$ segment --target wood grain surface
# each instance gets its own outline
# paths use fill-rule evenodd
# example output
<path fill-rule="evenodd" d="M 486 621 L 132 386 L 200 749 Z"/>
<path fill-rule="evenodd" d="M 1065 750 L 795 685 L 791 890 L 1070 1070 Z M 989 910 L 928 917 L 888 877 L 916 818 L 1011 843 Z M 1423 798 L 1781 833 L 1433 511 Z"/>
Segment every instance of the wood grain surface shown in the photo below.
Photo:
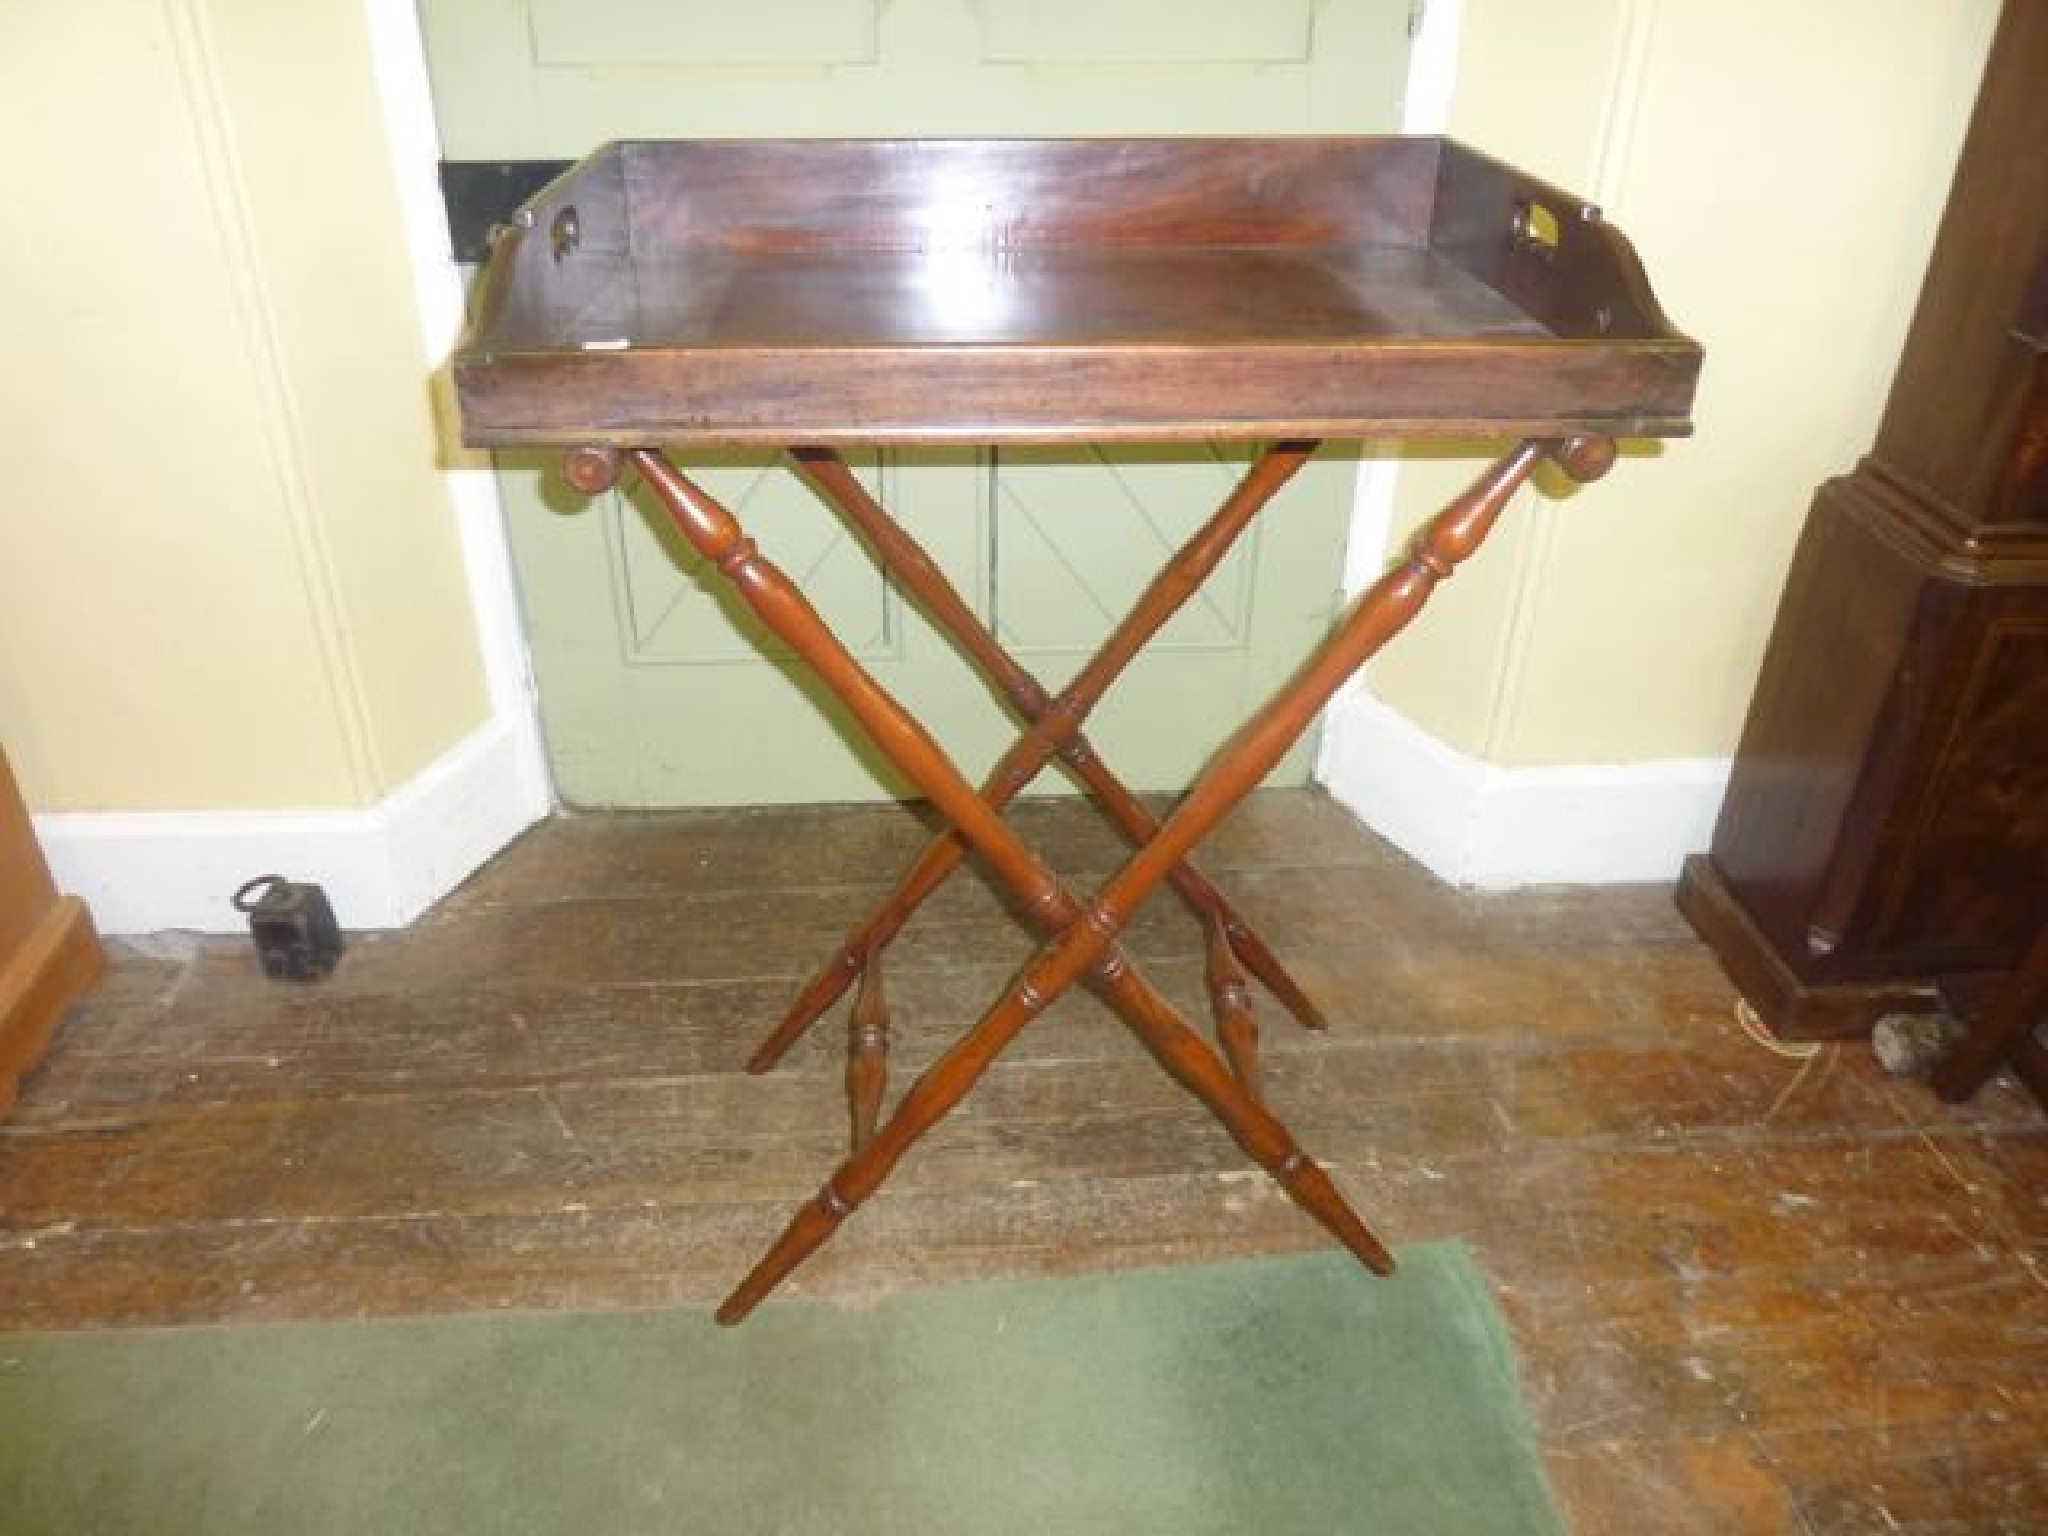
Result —
<path fill-rule="evenodd" d="M 495 243 L 453 371 L 470 444 L 854 443 L 1247 440 L 1269 437 L 1668 435 L 1685 433 L 1701 351 L 1665 319 L 1628 241 L 1590 205 L 1476 152 L 1434 138 L 656 141 L 608 145 L 535 196 Z"/>
<path fill-rule="evenodd" d="M 2048 1501 L 2048 1311 L 2041 1304 L 2048 1231 L 2048 1130 L 2027 1096 L 2001 1078 L 1953 1110 L 1846 1045 L 1801 1063 L 1762 1051 L 1731 1023 L 1732 989 L 1656 888 L 1486 896 L 1443 889 L 1310 791 L 1257 794 L 1205 847 L 1204 865 L 1249 917 L 1272 931 L 1333 1021 L 1327 1035 L 1282 1026 L 1264 994 L 1263 1092 L 1399 1242 L 1458 1236 L 1473 1244 L 1517 1332 L 1527 1401 L 1578 1536 L 1706 1532 L 1764 1536 L 1946 1536 L 2033 1532 Z M 885 808 L 591 817 L 540 826 L 408 932 L 359 936 L 334 978 L 312 990 L 266 984 L 239 940 L 117 942 L 105 985 L 71 1020 L 0 1134 L 0 1326 L 34 1327 L 714 1302 L 846 1143 L 842 1039 L 819 1030 L 770 1077 L 745 1076 L 742 1059 L 825 949 L 932 835 L 913 812 Z M 1055 1006 L 795 1284 L 848 1302 L 950 1278 L 1045 1273 L 1305 1248 L 1327 1240 L 1085 994 Z M 889 957 L 892 1055 L 905 1077 L 930 1061 L 1031 949 L 1031 940 L 986 885 L 964 873 L 921 910 Z M 1149 903 L 1126 941 L 1180 1007 L 1201 1010 L 1205 935 L 1193 915 L 1166 898 Z M 1081 805 L 1023 802 L 1011 815 L 1050 863 L 1100 877 L 1122 857 L 1117 837 Z"/>

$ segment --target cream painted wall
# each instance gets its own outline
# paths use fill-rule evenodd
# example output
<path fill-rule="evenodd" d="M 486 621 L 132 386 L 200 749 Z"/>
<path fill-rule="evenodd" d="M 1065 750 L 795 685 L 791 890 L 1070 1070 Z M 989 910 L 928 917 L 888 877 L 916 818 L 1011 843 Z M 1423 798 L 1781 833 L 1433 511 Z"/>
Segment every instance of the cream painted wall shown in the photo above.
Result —
<path fill-rule="evenodd" d="M 1912 309 L 1998 7 L 1993 0 L 1662 0 L 1465 0 L 1448 130 L 1595 199 L 1635 239 L 1667 311 L 1707 349 L 1694 438 L 1622 462 L 1609 479 L 1556 504 L 1531 496 L 1409 635 L 1370 674 L 1371 691 L 1455 749 L 1503 766 L 1619 762 L 1724 755 L 1733 750 L 1793 543 L 1817 483 L 1849 468 L 1869 444 Z M 1461 483 L 1471 465 L 1403 465 L 1394 527 L 1410 526 Z"/>
<path fill-rule="evenodd" d="M 1 404 L 10 446 L 0 489 L 0 732 L 39 811 L 368 806 L 480 724 L 487 708 L 448 496 L 437 472 L 425 350 L 358 0 L 11 0 L 0 8 L 0 132 L 16 157 L 0 196 Z"/>
<path fill-rule="evenodd" d="M 0 318 L 9 460 L 0 496 L 0 734 L 39 809 L 367 805 L 482 719 L 485 707 L 445 491 L 436 479 L 413 300 L 356 0 L 12 0 L 0 9 L 0 127 L 18 154 L 5 188 L 0 290 L 19 297 Z M 1848 466 L 1867 441 L 1914 296 L 1995 11 L 1994 0 L 1559 0 L 1465 0 L 1450 129 L 1599 198 L 1638 240 L 1669 309 L 1708 346 L 1697 438 L 1622 468 L 1560 509 L 1533 501 L 1373 675 L 1373 690 L 1451 744 L 1499 763 L 1625 761 L 1730 750 L 1790 548 L 1815 482 Z M 1410 522 L 1470 470 L 1463 464 L 1404 470 L 1398 522 Z"/>

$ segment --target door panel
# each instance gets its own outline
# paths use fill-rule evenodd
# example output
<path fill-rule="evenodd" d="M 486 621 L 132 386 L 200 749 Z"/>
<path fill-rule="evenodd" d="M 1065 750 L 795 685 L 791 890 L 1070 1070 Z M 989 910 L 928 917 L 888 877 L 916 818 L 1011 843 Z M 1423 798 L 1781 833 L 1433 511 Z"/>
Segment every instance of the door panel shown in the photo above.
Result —
<path fill-rule="evenodd" d="M 992 596 L 999 637 L 1021 657 L 1064 656 L 1083 661 L 1171 555 L 1216 510 L 1251 460 L 1249 455 L 1215 446 L 1175 450 L 1003 450 L 992 456 L 998 513 L 991 530 L 996 555 Z M 1246 642 L 1259 528 L 1250 529 L 1207 582 L 1152 643 L 1161 651 L 1237 651 Z"/>
<path fill-rule="evenodd" d="M 419 0 L 444 154 L 457 159 L 577 158 L 615 137 L 893 135 L 1388 132 L 1396 129 L 1408 62 L 1408 0 L 731 0 Z"/>
<path fill-rule="evenodd" d="M 623 656 L 630 665 L 750 662 L 763 654 L 782 660 L 792 655 L 671 526 L 651 497 L 607 496 L 599 513 L 604 524 Z M 775 545 L 775 559 L 854 654 L 870 664 L 901 661 L 900 618 L 893 589 L 838 519 L 783 468 L 779 455 L 765 452 L 746 455 L 691 455 L 691 477 L 748 526 L 765 534 Z M 887 504 L 895 500 L 895 477 L 871 454 L 851 460 L 867 488 Z"/>
<path fill-rule="evenodd" d="M 706 0 L 554 0 L 529 0 L 531 62 L 538 71 L 580 70 L 585 67 L 700 70 L 736 65 L 872 64 L 877 57 L 880 0 Z"/>
<path fill-rule="evenodd" d="M 635 480 L 589 505 L 568 491 L 539 456 L 506 455 L 500 471 L 552 766 L 561 798 L 578 807 L 772 803 L 906 794 L 910 789 L 874 752 L 842 709 L 670 527 L 658 503 Z M 691 476 L 742 517 L 765 555 L 805 585 L 806 594 L 865 667 L 910 707 L 965 737 L 962 765 L 976 775 L 1003 743 L 1003 717 L 941 637 L 907 604 L 820 502 L 768 454 L 691 455 Z M 981 507 L 946 495 L 975 478 L 973 455 L 962 452 L 923 454 L 914 464 L 874 453 L 851 459 L 866 487 L 887 503 L 978 606 L 985 609 L 987 533 Z"/>
<path fill-rule="evenodd" d="M 654 136 L 1377 132 L 1393 127 L 1406 66 L 1408 0 L 749 0 L 421 0 L 444 151 L 454 159 L 575 158 L 611 137 Z M 876 798 L 906 791 L 829 699 L 633 492 L 586 504 L 564 491 L 550 459 L 507 454 L 500 471 L 557 791 L 572 805 L 647 806 Z M 855 466 L 1028 667 L 1055 688 L 1092 652 L 1172 549 L 1215 509 L 1248 459 L 1243 449 L 926 451 L 865 455 Z M 1354 475 L 1350 459 L 1324 455 L 1299 476 L 1104 703 L 1090 732 L 1134 788 L 1181 788 L 1228 728 L 1287 675 L 1330 620 Z M 852 650 L 978 777 L 1014 732 L 983 684 L 883 578 L 823 504 L 770 456 L 688 454 L 682 464 L 739 515 L 766 554 L 796 578 Z M 1311 757 L 1304 745 L 1274 778 L 1300 783 Z M 1049 772 L 1037 789 L 1068 787 Z"/>
<path fill-rule="evenodd" d="M 1109 5 L 1100 0 L 977 0 L 976 15 L 982 61 L 994 63 L 1159 63 L 1304 64 L 1313 58 L 1316 0 L 1146 0 L 1124 0 Z"/>
<path fill-rule="evenodd" d="M 1328 628 L 1338 593 L 1338 564 L 1357 461 L 1349 451 L 1327 448 L 1286 486 L 1200 589 L 1165 626 L 1106 698 L 1089 725 L 1090 737 L 1132 788 L 1171 791 L 1185 786 L 1230 730 L 1279 686 Z M 1084 664 L 1170 556 L 1211 517 L 1252 462 L 1253 451 L 1242 446 L 1178 445 L 1172 448 L 1004 449 L 990 456 L 991 609 L 998 638 L 1043 682 L 1055 687 Z M 1304 739 L 1273 773 L 1273 783 L 1305 783 L 1314 752 Z M 1049 774 L 1036 789 L 1066 787 Z"/>

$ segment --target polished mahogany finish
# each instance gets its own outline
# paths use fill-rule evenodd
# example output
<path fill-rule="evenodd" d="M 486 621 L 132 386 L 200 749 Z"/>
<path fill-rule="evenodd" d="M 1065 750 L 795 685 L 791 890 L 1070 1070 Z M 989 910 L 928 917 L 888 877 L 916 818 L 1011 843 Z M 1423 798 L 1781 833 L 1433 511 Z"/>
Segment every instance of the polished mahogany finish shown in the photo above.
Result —
<path fill-rule="evenodd" d="M 1177 1080 L 1203 1101 L 1296 1202 L 1375 1273 L 1391 1273 L 1392 1258 L 1287 1130 L 1145 979 L 1116 939 L 1142 901 L 1273 767 L 1345 680 L 1417 614 L 1436 586 L 1480 546 L 1510 499 L 1546 454 L 1577 480 L 1597 478 L 1614 462 L 1611 439 L 1523 442 L 1415 536 L 1407 559 L 1373 585 L 1300 673 L 1232 739 L 1152 837 L 1091 899 L 1080 903 L 970 786 L 936 742 L 850 655 L 784 574 L 762 556 L 729 512 L 654 450 L 635 450 L 629 457 L 686 540 L 724 577 L 767 626 L 823 678 L 891 759 L 941 810 L 1034 919 L 1054 934 L 981 1020 L 911 1086 L 890 1118 L 842 1164 L 717 1312 L 720 1323 L 737 1323 L 877 1189 L 902 1155 L 953 1107 L 1019 1032 L 1085 974 Z"/>
<path fill-rule="evenodd" d="M 615 143 L 537 196 L 495 245 L 471 331 L 454 362 L 470 444 L 692 441 L 731 443 L 1231 439 L 1409 434 L 1658 435 L 1685 432 L 1700 351 L 1664 321 L 1628 242 L 1589 205 L 1452 142 L 1404 138 Z"/>
<path fill-rule="evenodd" d="M 685 541 L 822 683 L 947 823 L 890 895 L 829 958 L 748 1064 L 765 1071 L 856 981 L 847 1028 L 851 1152 L 718 1310 L 736 1323 L 841 1226 L 1028 1025 L 1084 979 L 1301 1209 L 1378 1274 L 1392 1257 L 1263 1099 L 1251 976 L 1314 1028 L 1323 1017 L 1241 916 L 1189 861 L 1196 848 L 1270 771 L 1349 676 L 1417 614 L 1545 459 L 1583 482 L 1612 466 L 1615 434 L 1685 432 L 1700 351 L 1663 320 L 1627 244 L 1590 206 L 1461 147 L 1433 139 L 654 144 L 612 145 L 538 197 L 494 250 L 475 325 L 455 361 L 468 441 L 565 443 L 565 476 L 588 495 L 636 472 Z M 1082 727 L 1097 702 L 1329 433 L 1384 437 L 1402 432 L 1494 434 L 1522 440 L 1416 536 L 1405 558 L 1366 592 L 1294 678 L 1233 737 L 1170 814 L 1154 817 L 1092 749 Z M 1162 568 L 1092 659 L 1055 695 L 1029 674 L 840 458 L 842 445 L 959 439 L 1000 442 L 1224 438 L 1268 443 L 1220 509 Z M 979 789 L 828 628 L 796 585 L 661 445 L 775 442 L 1011 707 L 1023 731 Z M 971 852 L 1044 943 L 989 1007 L 884 1112 L 889 1026 L 881 957 L 910 915 Z M 1135 849 L 1093 896 L 1078 897 L 1001 816 L 1006 805 L 1058 756 Z M 1206 984 L 1219 1044 L 1199 1035 L 1136 964 L 1120 937 L 1144 901 L 1170 883 L 1204 923 Z"/>
<path fill-rule="evenodd" d="M 1688 864 L 1679 901 L 1750 999 L 1782 1034 L 1805 1037 L 1862 1033 L 1886 1010 L 1935 1007 L 1941 982 L 2010 969 L 2048 912 L 2048 560 L 2048 153 L 2048 6 L 2008 4 L 1996 37 L 1915 318 L 1874 446 L 1854 472 L 1822 486 L 1795 555 L 1710 853 Z"/>

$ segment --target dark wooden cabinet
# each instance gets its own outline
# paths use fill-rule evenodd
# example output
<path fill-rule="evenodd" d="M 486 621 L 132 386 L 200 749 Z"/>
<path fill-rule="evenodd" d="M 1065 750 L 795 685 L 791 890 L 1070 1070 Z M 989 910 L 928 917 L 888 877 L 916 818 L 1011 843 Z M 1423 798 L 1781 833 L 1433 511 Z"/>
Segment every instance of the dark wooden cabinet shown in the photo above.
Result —
<path fill-rule="evenodd" d="M 1874 446 L 1853 472 L 1820 488 L 1794 558 L 1710 852 L 1687 863 L 1678 902 L 1746 995 L 1783 1035 L 1813 1038 L 1861 1033 L 1888 1009 L 1930 1005 L 1940 981 L 2010 969 L 2048 911 L 2048 0 L 2007 0 L 1918 307 Z"/>

